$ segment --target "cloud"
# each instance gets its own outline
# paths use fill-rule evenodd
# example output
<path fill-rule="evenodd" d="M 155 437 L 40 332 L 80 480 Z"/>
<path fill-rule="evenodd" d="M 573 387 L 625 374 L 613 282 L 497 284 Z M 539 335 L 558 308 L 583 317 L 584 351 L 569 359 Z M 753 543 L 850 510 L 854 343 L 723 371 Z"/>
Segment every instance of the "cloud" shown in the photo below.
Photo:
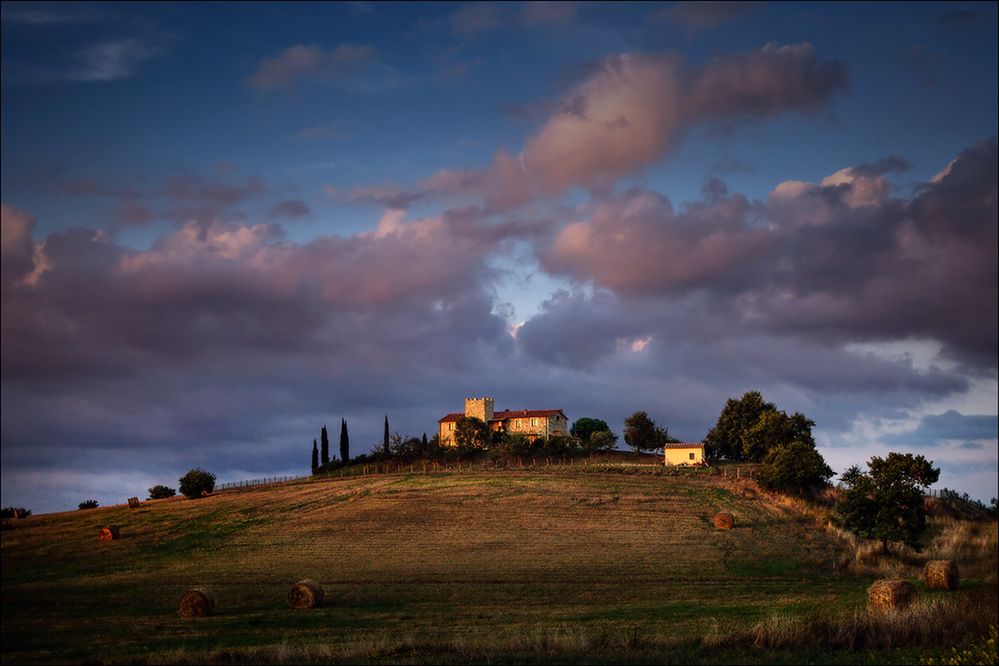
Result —
<path fill-rule="evenodd" d="M 306 203 L 297 199 L 281 201 L 270 209 L 268 217 L 272 219 L 281 218 L 299 218 L 308 216 L 311 211 Z"/>
<path fill-rule="evenodd" d="M 35 221 L 30 215 L 5 203 L 0 206 L 0 249 L 2 282 L 3 288 L 25 279 L 35 270 L 37 248 L 32 237 Z"/>
<path fill-rule="evenodd" d="M 541 1 L 526 2 L 521 12 L 521 20 L 525 25 L 534 26 L 561 26 L 571 23 L 575 20 L 578 10 L 578 3 L 569 1 L 560 0 L 546 1 Z"/>
<path fill-rule="evenodd" d="M 483 33 L 495 30 L 503 26 L 504 22 L 499 6 L 489 2 L 475 2 L 460 6 L 449 18 L 452 32 L 455 36 L 465 39 L 473 37 Z"/>
<path fill-rule="evenodd" d="M 713 201 L 694 204 L 677 214 L 667 198 L 649 191 L 632 190 L 603 199 L 586 211 L 586 220 L 572 223 L 562 228 L 551 246 L 540 252 L 541 266 L 549 273 L 571 277 L 578 281 L 590 280 L 619 294 L 636 295 L 665 295 L 671 292 L 707 287 L 722 288 L 727 283 L 741 284 L 755 263 L 769 260 L 778 249 L 779 239 L 771 230 L 753 228 L 746 223 L 750 204 L 742 195 L 723 196 Z"/>
<path fill-rule="evenodd" d="M 971 442 L 966 441 L 961 444 L 965 448 L 981 448 L 981 444 L 975 445 L 975 440 L 996 440 L 999 436 L 999 415 L 965 415 L 955 410 L 949 410 L 945 413 L 924 416 L 913 430 L 906 432 L 893 434 L 885 437 L 886 443 L 910 446 L 933 446 L 949 440 L 971 440 Z"/>
<path fill-rule="evenodd" d="M 669 7 L 658 10 L 652 14 L 653 20 L 671 23 L 691 33 L 712 29 L 726 22 L 748 15 L 760 8 L 761 3 L 729 0 L 716 1 L 678 2 Z"/>
<path fill-rule="evenodd" d="M 678 213 L 664 196 L 638 189 L 605 196 L 580 209 L 577 219 L 561 228 L 551 243 L 538 243 L 536 250 L 541 266 L 549 273 L 613 292 L 625 298 L 677 299 L 700 290 L 729 311 L 730 318 L 777 335 L 808 339 L 827 345 L 907 339 L 933 339 L 943 344 L 943 355 L 970 368 L 995 368 L 997 327 L 996 142 L 988 139 L 962 152 L 939 178 L 924 185 L 909 199 L 896 198 L 884 174 L 906 166 L 897 157 L 838 171 L 817 184 L 789 180 L 776 186 L 766 202 L 751 203 L 740 195 L 730 195 L 716 183 L 706 189 L 704 200 L 686 204 Z M 528 321 L 520 336 L 531 329 Z"/>
<path fill-rule="evenodd" d="M 567 91 L 541 129 L 529 139 L 520 155 L 515 156 L 500 148 L 483 170 L 442 170 L 412 191 L 394 193 L 397 202 L 411 202 L 429 196 L 472 196 L 484 199 L 488 210 L 500 210 L 519 206 L 538 198 L 557 195 L 574 186 L 606 191 L 620 179 L 653 164 L 670 152 L 685 132 L 698 124 L 746 122 L 793 111 L 808 113 L 824 108 L 848 83 L 844 63 L 820 60 L 808 44 L 780 46 L 772 44 L 745 54 L 720 57 L 700 67 L 688 67 L 674 54 L 627 53 L 603 59 L 588 78 Z"/>
<path fill-rule="evenodd" d="M 500 148 L 485 170 L 443 170 L 413 192 L 407 194 L 413 201 L 426 196 L 454 194 L 481 197 L 492 210 L 516 207 L 540 197 L 558 195 L 574 185 L 604 191 L 625 176 L 651 165 L 669 153 L 687 130 L 699 124 L 748 122 L 791 111 L 807 113 L 819 110 L 847 86 L 846 65 L 817 58 L 810 44 L 780 46 L 771 43 L 758 50 L 743 54 L 724 56 L 698 67 L 689 67 L 675 54 L 626 53 L 601 60 L 586 79 L 569 90 L 556 105 L 542 128 L 529 139 L 518 157 Z"/>
<path fill-rule="evenodd" d="M 159 48 L 134 38 L 122 40 L 98 43 L 85 48 L 77 54 L 78 66 L 67 74 L 66 79 L 80 81 L 112 81 L 131 78 L 141 64 L 161 53 Z"/>
<path fill-rule="evenodd" d="M 375 65 L 377 53 L 372 47 L 360 45 L 343 44 L 330 51 L 325 51 L 320 46 L 299 44 L 287 48 L 274 57 L 261 61 L 259 69 L 247 79 L 248 86 L 263 93 L 278 90 L 293 90 L 303 83 L 310 82 L 333 84 L 344 84 L 356 77 L 361 77 Z"/>

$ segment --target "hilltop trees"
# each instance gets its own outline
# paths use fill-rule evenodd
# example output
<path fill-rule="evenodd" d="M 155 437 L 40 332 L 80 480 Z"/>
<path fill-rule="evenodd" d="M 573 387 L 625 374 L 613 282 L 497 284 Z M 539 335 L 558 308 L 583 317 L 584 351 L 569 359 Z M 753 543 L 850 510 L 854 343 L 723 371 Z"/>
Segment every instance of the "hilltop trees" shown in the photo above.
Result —
<path fill-rule="evenodd" d="M 729 399 L 722 411 L 715 426 L 707 434 L 704 441 L 707 455 L 710 460 L 743 460 L 742 435 L 756 424 L 763 412 L 776 410 L 776 405 L 764 401 L 761 393 L 757 391 L 746 392 L 740 399 Z"/>
<path fill-rule="evenodd" d="M 319 466 L 319 456 L 316 439 L 313 440 L 313 445 L 311 461 L 311 472 L 314 476 L 318 472 Z"/>
<path fill-rule="evenodd" d="M 99 505 L 98 501 L 93 499 L 89 499 L 79 503 L 78 508 L 79 510 L 83 510 L 88 509 L 97 508 Z"/>
<path fill-rule="evenodd" d="M 722 411 L 715 426 L 705 436 L 706 453 L 710 461 L 728 460 L 733 461 L 762 462 L 771 449 L 797 441 L 814 448 L 815 442 L 811 430 L 815 423 L 802 414 L 797 412 L 789 416 L 782 410 L 778 410 L 774 403 L 764 401 L 760 391 L 749 391 L 739 399 L 729 399 Z"/>
<path fill-rule="evenodd" d="M 342 418 L 341 424 L 339 444 L 340 454 L 340 459 L 343 463 L 347 463 L 350 459 L 349 452 L 349 438 L 347 426 L 345 419 Z"/>
<path fill-rule="evenodd" d="M 329 442 L 327 429 L 324 424 L 321 429 L 321 464 L 324 466 L 328 464 L 330 460 L 329 451 Z"/>
<path fill-rule="evenodd" d="M 919 551 L 919 538 L 926 528 L 926 512 L 923 500 L 923 491 L 938 480 L 940 471 L 921 455 L 903 454 L 892 452 L 886 458 L 872 457 L 868 463 L 869 472 L 864 472 L 857 466 L 852 466 L 840 478 L 846 489 L 836 507 L 845 528 L 860 536 L 880 540 L 884 554 L 888 552 L 889 541 L 898 541 Z"/>
<path fill-rule="evenodd" d="M 149 499 L 152 500 L 167 498 L 172 497 L 176 495 L 176 490 L 161 484 L 158 484 L 148 489 Z"/>
<path fill-rule="evenodd" d="M 179 484 L 180 492 L 188 498 L 193 499 L 209 494 L 214 490 L 216 479 L 216 475 L 199 468 L 195 468 L 188 471 L 184 476 L 179 479 Z"/>
<path fill-rule="evenodd" d="M 390 445 L 389 424 L 388 419 L 386 414 L 384 422 L 383 447 L 383 453 L 386 455 L 390 454 Z"/>
<path fill-rule="evenodd" d="M 658 426 L 644 411 L 638 411 L 624 421 L 624 438 L 627 445 L 634 448 L 636 452 L 651 451 L 662 447 L 669 440 L 667 428 Z"/>

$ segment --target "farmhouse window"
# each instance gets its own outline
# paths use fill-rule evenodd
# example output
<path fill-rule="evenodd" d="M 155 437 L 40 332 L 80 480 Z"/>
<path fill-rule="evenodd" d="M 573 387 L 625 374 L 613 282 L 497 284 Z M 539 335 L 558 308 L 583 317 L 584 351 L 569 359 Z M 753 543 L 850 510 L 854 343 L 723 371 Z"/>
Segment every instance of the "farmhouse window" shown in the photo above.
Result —
<path fill-rule="evenodd" d="M 537 420 L 536 418 L 532 418 L 531 421 L 531 426 L 536 426 L 537 424 Z"/>
<path fill-rule="evenodd" d="M 695 458 L 695 453 L 691 452 L 690 454 L 689 452 L 689 458 L 690 460 L 694 460 Z"/>
<path fill-rule="evenodd" d="M 452 431 L 454 430 L 455 424 L 454 422 L 451 422 L 447 425 L 449 425 L 449 430 Z"/>

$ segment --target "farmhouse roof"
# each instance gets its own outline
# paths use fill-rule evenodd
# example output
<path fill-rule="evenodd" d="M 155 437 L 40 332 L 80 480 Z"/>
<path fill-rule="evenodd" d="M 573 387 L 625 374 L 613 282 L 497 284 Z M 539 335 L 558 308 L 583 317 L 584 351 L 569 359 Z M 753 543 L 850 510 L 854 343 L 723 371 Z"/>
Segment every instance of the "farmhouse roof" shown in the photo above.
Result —
<path fill-rule="evenodd" d="M 512 418 L 537 417 L 549 417 L 557 414 L 567 418 L 561 409 L 547 409 L 545 410 L 506 410 L 495 412 L 493 417 L 489 422 L 497 422 L 506 420 Z M 456 421 L 465 416 L 463 412 L 449 414 L 439 420 L 440 423 Z"/>
<path fill-rule="evenodd" d="M 704 442 L 672 442 L 664 445 L 664 448 L 671 449 L 698 448 L 704 448 Z"/>

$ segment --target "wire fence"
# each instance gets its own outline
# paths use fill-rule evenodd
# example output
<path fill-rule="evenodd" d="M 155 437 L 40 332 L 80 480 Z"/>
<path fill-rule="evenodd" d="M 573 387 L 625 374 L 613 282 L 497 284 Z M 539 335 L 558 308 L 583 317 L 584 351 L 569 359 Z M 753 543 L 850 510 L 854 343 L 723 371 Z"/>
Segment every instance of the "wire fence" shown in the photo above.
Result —
<path fill-rule="evenodd" d="M 309 476 L 276 476 L 257 479 L 244 480 L 221 483 L 216 486 L 215 491 L 227 490 L 270 485 L 307 478 Z"/>

